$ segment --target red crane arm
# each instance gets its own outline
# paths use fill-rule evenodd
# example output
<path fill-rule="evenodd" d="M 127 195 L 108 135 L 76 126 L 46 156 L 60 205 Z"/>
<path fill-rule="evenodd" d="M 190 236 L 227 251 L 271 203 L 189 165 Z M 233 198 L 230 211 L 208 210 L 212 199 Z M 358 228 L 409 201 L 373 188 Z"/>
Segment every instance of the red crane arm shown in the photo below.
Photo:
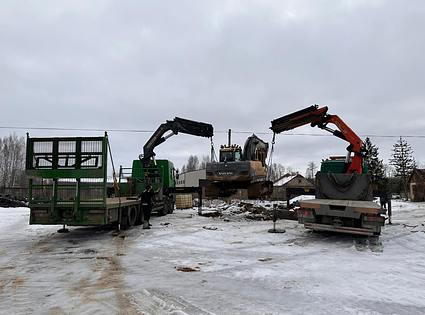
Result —
<path fill-rule="evenodd" d="M 348 169 L 345 171 L 348 173 L 352 173 L 357 172 L 358 174 L 362 174 L 363 164 L 362 141 L 353 130 L 349 127 L 345 123 L 339 116 L 335 115 L 328 115 L 328 117 L 322 122 L 317 125 L 320 128 L 332 132 L 336 136 L 340 138 L 349 142 L 350 144 L 347 148 L 347 155 L 346 160 L 347 166 L 349 163 Z M 333 124 L 340 130 L 332 130 L 325 126 L 329 123 Z M 351 152 L 355 153 L 350 164 Z M 313 122 L 311 127 L 314 127 Z"/>
<path fill-rule="evenodd" d="M 356 172 L 360 174 L 362 173 L 363 160 L 362 145 L 362 141 L 353 130 L 346 125 L 343 120 L 336 115 L 327 114 L 328 107 L 318 108 L 318 105 L 312 105 L 312 106 L 277 119 L 273 120 L 270 129 L 277 133 L 290 130 L 310 123 L 312 127 L 318 126 L 317 127 L 330 132 L 334 135 L 350 143 L 350 144 L 347 148 L 346 166 L 343 172 L 352 173 Z M 334 130 L 326 126 L 330 123 L 334 124 L 339 130 Z M 354 156 L 352 157 L 350 152 L 354 152 Z M 351 157 L 353 159 L 350 164 L 350 162 Z"/>

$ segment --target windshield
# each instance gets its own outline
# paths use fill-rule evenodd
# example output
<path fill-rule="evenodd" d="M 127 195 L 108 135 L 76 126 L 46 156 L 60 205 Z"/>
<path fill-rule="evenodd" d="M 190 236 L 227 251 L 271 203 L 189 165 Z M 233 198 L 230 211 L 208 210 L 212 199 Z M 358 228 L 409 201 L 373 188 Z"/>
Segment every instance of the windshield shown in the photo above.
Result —
<path fill-rule="evenodd" d="M 220 162 L 224 162 L 233 161 L 233 152 L 231 151 L 223 151 L 221 152 L 220 153 Z"/>
<path fill-rule="evenodd" d="M 241 160 L 241 150 L 237 150 L 235 151 L 221 151 L 220 154 L 220 162 L 239 161 Z"/>

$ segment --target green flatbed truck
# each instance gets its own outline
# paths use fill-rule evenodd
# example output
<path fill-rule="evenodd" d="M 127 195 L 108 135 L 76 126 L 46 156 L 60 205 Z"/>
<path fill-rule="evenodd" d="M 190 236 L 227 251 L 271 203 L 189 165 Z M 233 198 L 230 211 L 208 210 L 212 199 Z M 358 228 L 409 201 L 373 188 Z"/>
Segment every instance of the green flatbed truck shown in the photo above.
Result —
<path fill-rule="evenodd" d="M 199 207 L 202 206 L 202 191 L 200 187 L 190 187 L 176 188 L 173 162 L 166 160 L 156 160 L 153 149 L 170 137 L 180 132 L 197 136 L 208 137 L 213 137 L 213 129 L 212 125 L 176 117 L 160 125 L 144 146 L 144 154 L 140 155 L 138 160 L 134 160 L 131 168 L 120 168 L 119 177 L 119 183 L 114 177 L 114 183 L 108 183 L 107 177 L 108 153 L 110 149 L 107 133 L 102 137 L 72 137 L 30 138 L 27 133 L 26 166 L 26 174 L 29 178 L 29 194 L 30 224 L 64 225 L 60 232 L 66 232 L 65 226 L 89 226 L 117 224 L 119 228 L 141 224 L 144 220 L 141 202 L 137 197 L 145 188 L 148 184 L 152 184 L 155 192 L 157 201 L 152 210 L 159 215 L 165 215 L 174 211 L 174 195 L 187 193 L 198 192 L 200 200 Z M 170 130 L 171 134 L 163 135 Z"/>

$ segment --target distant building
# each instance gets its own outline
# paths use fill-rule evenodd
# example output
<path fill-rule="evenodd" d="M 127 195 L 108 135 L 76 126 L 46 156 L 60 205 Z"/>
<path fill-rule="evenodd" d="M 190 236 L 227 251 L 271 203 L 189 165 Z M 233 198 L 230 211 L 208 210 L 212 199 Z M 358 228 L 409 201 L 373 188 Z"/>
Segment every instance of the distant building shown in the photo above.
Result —
<path fill-rule="evenodd" d="M 203 169 L 199 170 L 191 171 L 183 173 L 182 173 L 178 175 L 178 179 L 176 179 L 176 187 L 204 187 L 202 188 L 203 194 L 202 192 L 202 197 L 205 198 L 205 188 L 207 183 L 206 176 L 206 169 Z M 192 193 L 192 198 L 198 198 L 198 194 L 196 193 Z"/>
<path fill-rule="evenodd" d="M 410 195 L 411 201 L 416 202 L 421 202 L 425 201 L 425 169 L 419 169 L 415 168 L 409 178 L 408 182 L 410 190 Z"/>
<path fill-rule="evenodd" d="M 273 189 L 272 200 L 286 200 L 286 188 L 290 187 L 291 188 L 298 188 L 309 189 L 314 188 L 314 185 L 308 180 L 304 177 L 298 173 L 294 173 L 290 174 L 285 174 L 280 178 L 273 182 Z"/>
<path fill-rule="evenodd" d="M 200 169 L 202 170 L 197 170 L 183 173 L 179 174 L 178 179 L 176 179 L 176 186 L 179 187 L 199 187 L 200 185 L 200 181 L 202 181 L 206 180 L 206 170 L 204 169 Z"/>

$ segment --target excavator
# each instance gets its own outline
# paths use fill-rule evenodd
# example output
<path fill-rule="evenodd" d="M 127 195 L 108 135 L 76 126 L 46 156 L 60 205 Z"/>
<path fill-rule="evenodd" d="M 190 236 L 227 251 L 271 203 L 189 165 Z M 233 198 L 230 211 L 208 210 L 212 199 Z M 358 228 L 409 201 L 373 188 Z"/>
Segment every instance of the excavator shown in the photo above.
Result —
<path fill-rule="evenodd" d="M 276 134 L 297 128 L 307 124 L 330 132 L 335 136 L 349 143 L 345 157 L 333 157 L 322 161 L 320 172 L 316 173 L 315 188 L 315 199 L 298 201 L 298 222 L 304 224 L 305 228 L 310 229 L 365 235 L 379 235 L 384 224 L 386 210 L 373 202 L 373 194 L 370 175 L 368 173 L 367 166 L 364 162 L 365 151 L 362 146 L 362 141 L 353 130 L 349 128 L 343 120 L 336 115 L 328 114 L 328 107 L 320 107 L 316 104 L 272 121 L 270 129 Z M 328 127 L 329 123 L 335 125 L 338 130 Z"/>
<path fill-rule="evenodd" d="M 222 145 L 220 149 L 218 162 L 207 163 L 206 168 L 206 178 L 209 182 L 205 191 L 206 197 L 227 197 L 236 193 L 238 189 L 248 189 L 248 199 L 255 199 L 259 198 L 264 199 L 269 197 L 273 191 L 273 182 L 266 180 L 266 161 L 268 149 L 268 144 L 254 134 L 245 141 L 243 150 L 240 146 L 234 144 Z"/>

